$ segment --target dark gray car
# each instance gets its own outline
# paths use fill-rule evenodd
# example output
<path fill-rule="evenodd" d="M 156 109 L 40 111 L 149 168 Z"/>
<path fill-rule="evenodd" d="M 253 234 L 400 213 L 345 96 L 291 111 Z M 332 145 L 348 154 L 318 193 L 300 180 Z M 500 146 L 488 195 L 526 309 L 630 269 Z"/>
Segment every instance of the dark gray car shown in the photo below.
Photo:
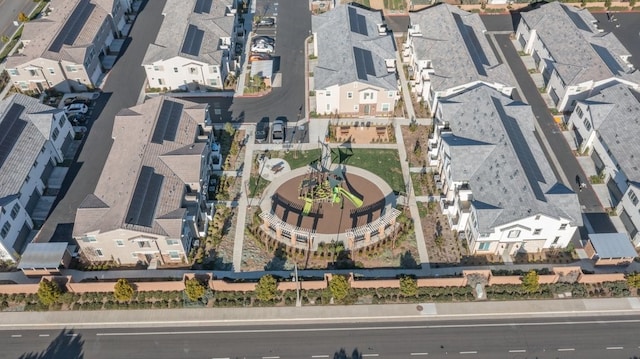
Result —
<path fill-rule="evenodd" d="M 267 140 L 269 132 L 269 118 L 267 117 L 263 117 L 257 124 L 256 128 L 255 137 L 257 143 L 261 143 Z"/>

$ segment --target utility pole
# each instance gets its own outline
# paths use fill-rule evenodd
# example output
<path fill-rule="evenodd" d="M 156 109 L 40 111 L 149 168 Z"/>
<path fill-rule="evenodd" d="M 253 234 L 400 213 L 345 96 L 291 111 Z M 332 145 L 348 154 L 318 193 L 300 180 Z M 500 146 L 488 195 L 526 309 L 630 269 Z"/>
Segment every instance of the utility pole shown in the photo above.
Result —
<path fill-rule="evenodd" d="M 300 286 L 298 278 L 298 270 L 297 263 L 298 262 L 294 263 L 294 270 L 296 286 L 296 307 L 301 307 L 300 292 Z"/>

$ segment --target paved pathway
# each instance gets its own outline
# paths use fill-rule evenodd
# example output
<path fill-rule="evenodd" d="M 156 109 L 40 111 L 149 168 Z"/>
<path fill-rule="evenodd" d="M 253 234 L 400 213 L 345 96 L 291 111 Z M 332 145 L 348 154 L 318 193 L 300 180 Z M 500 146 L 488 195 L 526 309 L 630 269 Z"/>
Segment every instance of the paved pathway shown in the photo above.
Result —
<path fill-rule="evenodd" d="M 235 231 L 233 257 L 233 270 L 237 272 L 241 271 L 243 244 L 245 227 L 246 223 L 247 209 L 249 205 L 247 190 L 251 174 L 252 162 L 252 157 L 254 150 L 253 132 L 255 128 L 253 125 L 249 126 L 244 125 L 247 136 L 244 161 L 244 171 L 242 171 L 241 182 L 241 195 L 238 201 L 239 204 L 236 222 Z"/>
<path fill-rule="evenodd" d="M 396 53 L 396 68 L 398 72 L 401 85 L 403 102 L 404 102 L 407 115 L 410 120 L 416 119 L 415 112 L 413 106 L 411 94 L 409 90 L 408 84 L 404 73 L 403 64 L 401 56 L 401 48 Z"/>

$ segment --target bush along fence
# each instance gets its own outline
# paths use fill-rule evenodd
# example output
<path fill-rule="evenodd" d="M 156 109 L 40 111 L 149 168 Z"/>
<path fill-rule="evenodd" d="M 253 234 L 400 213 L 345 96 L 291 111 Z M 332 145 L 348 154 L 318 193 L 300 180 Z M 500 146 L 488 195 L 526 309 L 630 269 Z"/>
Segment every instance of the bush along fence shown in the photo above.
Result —
<path fill-rule="evenodd" d="M 140 281 L 121 279 L 114 281 L 91 280 L 78 283 L 72 281 L 72 277 L 43 277 L 38 284 L 0 284 L 0 311 L 135 309 L 199 307 L 274 306 L 295 305 L 299 289 L 301 304 L 306 305 L 400 303 L 452 301 L 535 299 L 553 298 L 616 297 L 637 295 L 640 287 L 640 274 L 584 274 L 579 267 L 560 267 L 530 272 L 477 270 L 465 271 L 460 276 L 432 278 L 417 278 L 406 276 L 390 279 L 368 279 L 350 275 L 334 275 L 327 273 L 323 278 L 305 278 L 297 282 L 282 280 L 267 274 L 258 281 L 229 281 L 204 275 L 185 274 L 181 280 Z"/>

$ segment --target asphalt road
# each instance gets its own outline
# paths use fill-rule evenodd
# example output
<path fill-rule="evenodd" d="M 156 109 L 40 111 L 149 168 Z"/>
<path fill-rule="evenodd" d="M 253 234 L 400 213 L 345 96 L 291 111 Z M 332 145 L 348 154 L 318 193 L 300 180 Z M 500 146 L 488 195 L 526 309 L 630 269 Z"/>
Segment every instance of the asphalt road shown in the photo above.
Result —
<path fill-rule="evenodd" d="M 0 357 L 13 358 L 62 358 L 67 359 L 100 358 L 250 358 L 271 359 L 332 358 L 336 359 L 363 358 L 568 358 L 596 359 L 607 358 L 632 358 L 640 354 L 637 332 L 640 317 L 599 317 L 595 320 L 554 318 L 547 320 L 513 321 L 509 320 L 490 321 L 419 323 L 368 323 L 245 327 L 209 327 L 171 328 L 159 330 L 137 329 L 81 330 L 49 331 L 45 330 L 0 332 L 3 347 Z"/>
<path fill-rule="evenodd" d="M 578 176 L 583 179 L 587 177 L 572 152 L 562 133 L 555 122 L 537 88 L 520 58 L 510 39 L 508 34 L 496 34 L 496 40 L 518 83 L 526 102 L 530 105 L 542 131 L 540 135 L 546 138 L 554 155 L 558 161 L 560 168 L 555 168 L 556 172 L 562 171 L 568 180 L 571 187 L 578 195 L 582 210 L 590 224 L 596 233 L 602 233 L 615 232 L 615 228 L 609 217 L 604 211 L 601 204 L 592 187 L 590 186 L 580 192 L 577 182 L 572 180 Z M 547 151 L 543 145 L 543 150 Z"/>
<path fill-rule="evenodd" d="M 264 11 L 269 15 L 276 17 L 276 38 L 275 55 L 279 60 L 278 70 L 281 74 L 282 82 L 282 87 L 274 87 L 268 95 L 256 98 L 248 97 L 223 98 L 219 97 L 184 98 L 191 101 L 210 104 L 211 108 L 220 108 L 221 115 L 215 115 L 211 118 L 217 122 L 226 122 L 255 123 L 264 117 L 269 117 L 271 121 L 280 116 L 286 117 L 289 123 L 296 122 L 304 115 L 305 97 L 305 78 L 304 69 L 305 63 L 304 52 L 305 40 L 309 35 L 311 27 L 311 17 L 307 2 L 292 0 L 281 0 L 277 2 L 267 0 L 263 4 L 258 0 L 256 12 L 260 13 Z"/>
<path fill-rule="evenodd" d="M 12 23 L 17 20 L 19 12 L 22 12 L 28 15 L 36 7 L 37 3 L 32 1 L 26 0 L 19 1 L 17 0 L 0 0 L 0 36 L 6 36 L 11 37 L 18 27 Z"/>
<path fill-rule="evenodd" d="M 598 27 L 608 32 L 613 32 L 620 41 L 627 49 L 632 56 L 630 60 L 636 69 L 640 69 L 640 13 L 634 12 L 636 13 L 612 13 L 613 18 L 618 20 L 609 22 L 605 13 L 600 13 L 594 14 L 594 17 L 599 20 Z"/>
<path fill-rule="evenodd" d="M 64 182 L 63 187 L 53 210 L 37 237 L 37 242 L 60 241 L 67 241 L 71 239 L 76 210 L 86 196 L 94 191 L 113 142 L 111 137 L 114 118 L 118 111 L 135 105 L 145 81 L 146 75 L 141 63 L 149 43 L 154 40 L 160 26 L 162 18 L 161 14 L 165 1 L 154 0 L 147 3 L 137 18 L 130 34 L 130 42 L 125 45 L 124 53 L 118 60 L 106 79 L 102 94 L 96 102 L 94 113 L 99 113 L 98 118 L 90 119 L 88 125 L 89 131 L 75 163 L 71 167 Z"/>

